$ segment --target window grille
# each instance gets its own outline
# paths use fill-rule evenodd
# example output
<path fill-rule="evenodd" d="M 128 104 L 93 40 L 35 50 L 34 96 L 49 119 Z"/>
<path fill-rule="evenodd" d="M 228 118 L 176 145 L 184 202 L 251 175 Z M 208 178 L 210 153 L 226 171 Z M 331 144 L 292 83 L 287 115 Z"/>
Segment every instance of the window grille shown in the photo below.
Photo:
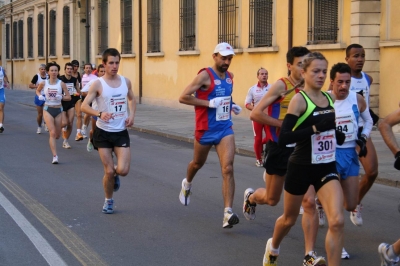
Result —
<path fill-rule="evenodd" d="M 273 23 L 272 19 L 273 13 L 273 0 L 250 0 L 250 5 L 249 38 L 249 48 L 262 47 L 268 47 L 272 46 L 273 28 Z"/>
<path fill-rule="evenodd" d="M 38 56 L 40 57 L 44 57 L 44 15 L 42 14 L 38 14 L 38 50 Z"/>
<path fill-rule="evenodd" d="M 70 55 L 70 22 L 69 24 L 70 18 L 70 9 L 68 6 L 64 6 L 63 9 L 63 55 Z"/>
<path fill-rule="evenodd" d="M 12 35 L 13 41 L 13 58 L 18 58 L 18 24 L 15 20 L 13 23 L 13 37 Z"/>
<path fill-rule="evenodd" d="M 28 58 L 33 58 L 33 19 L 32 17 L 28 17 L 27 20 L 27 32 L 28 54 L 27 53 Z"/>
<path fill-rule="evenodd" d="M 56 56 L 56 12 L 55 10 L 51 10 L 49 16 L 49 56 Z"/>
<path fill-rule="evenodd" d="M 6 45 L 5 43 L 6 47 L 6 59 L 10 59 L 11 58 L 10 55 L 10 33 L 11 35 L 10 30 L 10 24 L 6 24 Z"/>
<path fill-rule="evenodd" d="M 160 0 L 147 0 L 147 52 L 150 53 L 159 52 L 161 51 L 160 38 Z"/>
<path fill-rule="evenodd" d="M 196 31 L 195 33 L 196 27 L 196 0 L 180 0 L 180 51 L 195 50 L 196 42 Z"/>
<path fill-rule="evenodd" d="M 308 0 L 308 40 L 307 44 L 314 44 L 335 43 L 337 42 L 338 32 L 338 0 Z"/>
<path fill-rule="evenodd" d="M 122 33 L 121 52 L 123 54 L 132 54 L 132 0 L 121 0 L 121 29 Z"/>
<path fill-rule="evenodd" d="M 98 0 L 98 54 L 102 54 L 108 47 L 108 0 Z"/>
<path fill-rule="evenodd" d="M 236 0 L 218 0 L 218 43 L 225 42 L 230 44 L 234 48 L 238 48 L 237 24 L 237 14 L 238 14 L 237 10 L 238 8 Z"/>
<path fill-rule="evenodd" d="M 24 48 L 23 43 L 24 40 L 23 35 L 23 20 L 19 20 L 18 23 L 18 56 L 19 58 L 23 58 L 24 57 L 23 48 Z"/>

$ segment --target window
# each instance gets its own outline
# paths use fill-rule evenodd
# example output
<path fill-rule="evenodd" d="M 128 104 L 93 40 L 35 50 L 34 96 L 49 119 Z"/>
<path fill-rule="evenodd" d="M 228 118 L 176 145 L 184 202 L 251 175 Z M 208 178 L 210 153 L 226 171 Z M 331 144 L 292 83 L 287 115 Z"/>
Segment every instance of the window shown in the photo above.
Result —
<path fill-rule="evenodd" d="M 40 57 L 44 57 L 44 16 L 43 14 L 39 14 L 38 17 L 38 52 L 38 56 Z"/>
<path fill-rule="evenodd" d="M 65 55 L 69 55 L 70 53 L 70 22 L 69 24 L 70 18 L 70 10 L 68 6 L 64 6 L 63 11 L 63 53 L 61 54 Z"/>
<path fill-rule="evenodd" d="M 273 0 L 250 0 L 250 16 L 249 27 L 250 25 L 249 34 L 249 48 L 262 47 L 268 47 L 272 46 L 272 35 L 273 37 L 272 26 L 273 4 Z"/>
<path fill-rule="evenodd" d="M 195 50 L 196 42 L 196 35 L 195 31 L 196 27 L 196 15 L 195 0 L 180 0 L 180 41 L 179 39 L 180 45 L 179 51 Z"/>
<path fill-rule="evenodd" d="M 49 13 L 49 48 L 49 56 L 56 56 L 56 12 L 55 10 L 51 10 Z"/>
<path fill-rule="evenodd" d="M 23 58 L 24 57 L 23 48 L 24 48 L 23 43 L 24 40 L 23 35 L 23 20 L 19 20 L 18 23 L 18 56 L 19 58 Z"/>
<path fill-rule="evenodd" d="M 308 0 L 308 40 L 307 44 L 314 44 L 335 43 L 337 42 L 338 32 L 338 0 Z"/>
<path fill-rule="evenodd" d="M 122 33 L 121 52 L 123 54 L 132 54 L 132 0 L 121 0 L 121 29 Z"/>
<path fill-rule="evenodd" d="M 18 58 L 18 45 L 17 47 L 18 41 L 18 24 L 15 20 L 13 23 L 13 58 Z"/>
<path fill-rule="evenodd" d="M 33 19 L 32 17 L 28 17 L 27 20 L 27 36 L 28 48 L 27 46 L 28 52 L 28 58 L 33 58 Z"/>
<path fill-rule="evenodd" d="M 5 43 L 6 47 L 6 59 L 10 59 L 11 58 L 10 55 L 10 33 L 11 35 L 10 30 L 10 24 L 6 24 L 6 45 Z"/>
<path fill-rule="evenodd" d="M 225 42 L 230 44 L 233 48 L 238 48 L 238 44 L 237 27 L 237 11 L 238 7 L 235 0 L 218 0 L 218 43 Z"/>
<path fill-rule="evenodd" d="M 108 0 L 98 0 L 98 54 L 102 54 L 108 47 Z"/>
<path fill-rule="evenodd" d="M 148 0 L 147 3 L 147 22 L 148 20 L 147 29 L 147 53 L 161 52 L 160 37 L 160 1 L 158 0 Z"/>

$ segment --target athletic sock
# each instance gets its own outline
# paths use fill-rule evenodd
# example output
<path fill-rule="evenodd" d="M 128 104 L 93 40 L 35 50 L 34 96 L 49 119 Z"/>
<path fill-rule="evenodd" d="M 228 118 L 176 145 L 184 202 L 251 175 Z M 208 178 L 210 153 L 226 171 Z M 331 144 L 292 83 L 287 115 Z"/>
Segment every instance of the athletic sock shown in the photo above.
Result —
<path fill-rule="evenodd" d="M 393 245 L 389 245 L 391 246 L 388 248 L 387 254 L 389 258 L 396 261 L 396 260 L 398 257 L 398 255 L 394 252 Z"/>
<path fill-rule="evenodd" d="M 81 131 L 81 129 L 77 129 L 77 133 L 80 133 Z"/>
<path fill-rule="evenodd" d="M 232 213 L 232 208 L 231 207 L 227 207 L 224 209 L 224 213 L 231 211 Z"/>

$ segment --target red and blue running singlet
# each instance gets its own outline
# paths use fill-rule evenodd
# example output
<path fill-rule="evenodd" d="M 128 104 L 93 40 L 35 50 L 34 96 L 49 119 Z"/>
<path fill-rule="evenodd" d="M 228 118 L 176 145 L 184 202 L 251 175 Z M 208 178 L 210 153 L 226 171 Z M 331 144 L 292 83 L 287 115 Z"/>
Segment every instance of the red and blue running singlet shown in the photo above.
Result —
<path fill-rule="evenodd" d="M 205 130 L 216 131 L 223 130 L 232 126 L 231 115 L 232 98 L 231 97 L 233 89 L 233 81 L 230 73 L 227 71 L 224 79 L 220 79 L 211 67 L 210 67 L 199 70 L 198 74 L 205 70 L 209 75 L 211 81 L 210 86 L 206 89 L 198 89 L 195 93 L 195 98 L 206 100 L 210 100 L 217 97 L 224 97 L 224 104 L 217 108 L 212 108 L 199 106 L 195 106 L 196 124 L 196 130 Z"/>

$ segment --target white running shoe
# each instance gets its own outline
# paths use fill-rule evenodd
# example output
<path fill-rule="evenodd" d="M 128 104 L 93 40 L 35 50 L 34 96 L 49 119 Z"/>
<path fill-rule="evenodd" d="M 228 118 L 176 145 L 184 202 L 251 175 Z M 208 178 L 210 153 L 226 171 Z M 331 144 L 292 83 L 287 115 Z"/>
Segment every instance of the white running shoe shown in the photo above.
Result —
<path fill-rule="evenodd" d="M 276 266 L 278 265 L 277 261 L 278 257 L 278 255 L 272 255 L 270 249 L 271 251 L 272 239 L 271 237 L 267 242 L 266 247 L 265 253 L 263 259 L 263 266 Z M 279 248 L 278 249 L 279 251 Z"/>
<path fill-rule="evenodd" d="M 87 137 L 86 132 L 86 130 L 83 130 L 82 128 L 81 133 L 84 139 L 88 138 Z"/>
<path fill-rule="evenodd" d="M 326 265 L 326 261 L 324 257 L 320 256 L 317 256 L 317 253 L 314 251 L 312 251 L 304 257 L 303 262 L 303 266 L 319 266 Z"/>
<path fill-rule="evenodd" d="M 342 259 L 350 259 L 350 255 L 349 254 L 345 249 L 343 246 L 341 256 Z"/>
<path fill-rule="evenodd" d="M 65 140 L 63 143 L 63 146 L 62 147 L 66 149 L 71 149 L 71 147 L 69 143 L 67 143 L 69 142 Z"/>
<path fill-rule="evenodd" d="M 37 132 L 37 134 L 41 134 L 41 127 L 38 127 L 37 130 L 36 134 Z"/>
<path fill-rule="evenodd" d="M 58 164 L 58 156 L 56 155 L 57 156 L 53 156 L 52 164 Z"/>
<path fill-rule="evenodd" d="M 357 205 L 357 206 L 355 210 L 350 212 L 350 218 L 353 224 L 357 226 L 362 226 L 363 224 L 363 220 L 361 215 L 362 205 L 362 204 Z"/>
<path fill-rule="evenodd" d="M 92 152 L 94 148 L 93 144 L 91 142 L 90 137 L 87 145 L 87 150 L 88 152 Z"/>
<path fill-rule="evenodd" d="M 320 227 L 324 227 L 326 222 L 325 213 L 323 207 L 320 203 L 317 202 L 317 198 L 316 201 L 316 208 L 318 215 L 319 221 L 319 225 Z"/>
<path fill-rule="evenodd" d="M 301 205 L 300 207 L 299 213 L 300 215 L 304 214 L 304 209 Z"/>
<path fill-rule="evenodd" d="M 186 206 L 189 205 L 190 202 L 191 186 L 188 188 L 185 187 L 186 179 L 185 177 L 182 181 L 182 185 L 181 190 L 179 196 L 180 202 L 184 205 Z"/>
<path fill-rule="evenodd" d="M 47 125 L 45 123 L 44 127 L 45 125 L 45 131 L 48 132 L 49 131 Z"/>
<path fill-rule="evenodd" d="M 223 224 L 223 228 L 232 228 L 233 226 L 234 225 L 239 223 L 239 217 L 234 213 L 230 210 L 225 212 L 224 213 Z"/>
<path fill-rule="evenodd" d="M 381 266 L 393 266 L 397 265 L 400 259 L 398 256 L 396 259 L 392 259 L 388 256 L 387 252 L 390 247 L 390 245 L 386 243 L 381 243 L 378 248 L 378 250 L 381 260 Z"/>
<path fill-rule="evenodd" d="M 255 211 L 256 207 L 256 204 L 251 204 L 249 201 L 249 199 L 250 195 L 254 193 L 254 190 L 251 188 L 247 188 L 244 193 L 244 194 L 243 213 L 246 219 L 249 220 L 254 220 L 256 217 Z"/>

